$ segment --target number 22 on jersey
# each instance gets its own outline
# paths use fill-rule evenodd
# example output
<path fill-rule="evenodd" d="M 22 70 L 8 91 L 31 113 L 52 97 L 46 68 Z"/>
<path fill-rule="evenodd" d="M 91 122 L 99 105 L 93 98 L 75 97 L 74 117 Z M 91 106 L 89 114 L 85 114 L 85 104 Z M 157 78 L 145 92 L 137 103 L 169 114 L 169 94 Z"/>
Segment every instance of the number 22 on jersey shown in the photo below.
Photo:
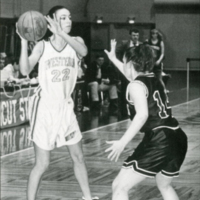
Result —
<path fill-rule="evenodd" d="M 70 69 L 65 69 L 61 71 L 59 70 L 54 70 L 50 73 L 53 75 L 52 82 L 59 82 L 64 81 L 69 79 Z"/>

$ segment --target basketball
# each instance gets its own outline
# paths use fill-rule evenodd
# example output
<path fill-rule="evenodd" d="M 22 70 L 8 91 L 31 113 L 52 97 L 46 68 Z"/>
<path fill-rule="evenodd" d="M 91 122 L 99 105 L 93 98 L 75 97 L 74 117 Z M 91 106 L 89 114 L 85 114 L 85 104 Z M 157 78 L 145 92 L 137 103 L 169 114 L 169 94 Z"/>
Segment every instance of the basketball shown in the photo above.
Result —
<path fill-rule="evenodd" d="M 17 28 L 20 35 L 25 39 L 29 41 L 37 41 L 41 39 L 45 34 L 47 30 L 47 24 L 46 20 L 42 14 L 40 12 L 36 11 L 27 11 L 20 16 L 17 23 Z"/>

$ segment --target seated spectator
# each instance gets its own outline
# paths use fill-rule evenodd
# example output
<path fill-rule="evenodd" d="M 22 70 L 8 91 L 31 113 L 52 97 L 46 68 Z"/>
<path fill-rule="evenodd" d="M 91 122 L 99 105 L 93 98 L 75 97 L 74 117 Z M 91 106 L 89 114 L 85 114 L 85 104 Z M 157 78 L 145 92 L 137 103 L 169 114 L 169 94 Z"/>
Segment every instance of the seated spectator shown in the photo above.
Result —
<path fill-rule="evenodd" d="M 90 92 L 91 98 L 91 110 L 97 112 L 95 111 L 99 112 L 100 108 L 100 104 L 99 93 L 101 91 L 108 91 L 110 104 L 109 105 L 109 111 L 113 113 L 118 111 L 118 102 L 117 83 L 116 78 L 114 75 L 114 67 L 113 69 L 111 65 L 106 66 L 104 62 L 104 57 L 101 55 L 97 55 L 95 61 L 87 68 L 85 77 L 86 83 Z M 110 75 L 113 74 L 112 76 Z"/>
<path fill-rule="evenodd" d="M 18 60 L 12 57 L 13 56 L 10 56 L 6 57 L 8 56 L 4 53 L 1 53 L 0 55 L 1 55 L 0 59 L 1 63 L 1 82 L 4 83 L 11 78 L 18 78 L 19 76 L 19 69 Z"/>
<path fill-rule="evenodd" d="M 5 66 L 6 54 L 3 52 L 1 52 L 0 55 L 0 76 L 1 74 L 0 81 L 0 87 L 1 89 L 4 85 L 5 79 L 4 81 L 5 77 L 4 79 L 5 76 L 3 70 L 3 69 Z M 7 78 L 6 79 L 7 81 Z"/>
<path fill-rule="evenodd" d="M 85 84 L 83 85 L 82 96 L 82 104 L 83 108 L 82 110 L 83 112 L 91 110 L 89 108 L 89 101 L 87 93 L 87 84 Z M 83 58 L 82 57 L 79 71 L 79 74 L 81 74 L 81 78 L 79 79 L 84 80 L 85 80 L 85 76 L 87 68 L 87 64 L 85 63 L 85 59 Z"/>
<path fill-rule="evenodd" d="M 19 69 L 19 59 L 11 57 L 10 56 L 7 60 L 6 64 L 7 62 L 7 64 L 4 68 L 3 70 L 6 70 L 10 79 L 10 77 L 16 78 L 19 78 L 20 74 Z"/>
<path fill-rule="evenodd" d="M 0 70 L 1 70 L 5 67 L 6 61 L 6 57 L 7 57 L 5 53 L 3 52 L 1 52 L 0 55 Z"/>
<path fill-rule="evenodd" d="M 29 80 L 29 76 L 24 76 L 20 73 L 19 60 L 19 59 L 12 56 L 13 55 L 3 56 L 3 58 L 1 53 L 1 78 L 1 87 L 9 86 L 10 83 L 25 84 L 29 83 L 30 79 Z"/>
<path fill-rule="evenodd" d="M 86 65 L 85 61 L 83 57 L 81 60 L 80 68 L 81 70 L 81 78 L 84 78 L 87 68 L 87 63 Z M 80 72 L 79 71 L 79 73 L 80 73 Z"/>

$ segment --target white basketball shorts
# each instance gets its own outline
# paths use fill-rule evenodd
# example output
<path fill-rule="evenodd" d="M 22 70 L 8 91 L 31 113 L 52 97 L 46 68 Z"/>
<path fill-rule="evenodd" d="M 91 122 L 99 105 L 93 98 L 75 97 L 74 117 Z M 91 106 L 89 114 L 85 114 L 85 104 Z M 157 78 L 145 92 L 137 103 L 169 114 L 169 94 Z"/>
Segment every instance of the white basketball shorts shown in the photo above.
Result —
<path fill-rule="evenodd" d="M 45 150 L 51 150 L 56 147 L 60 147 L 66 145 L 72 145 L 77 143 L 81 140 L 82 136 L 79 127 L 73 108 L 74 108 L 74 104 L 72 99 L 60 101 L 56 100 L 46 99 L 37 95 L 31 96 L 29 111 L 30 126 L 30 130 L 29 139 L 33 141 L 36 145 Z"/>

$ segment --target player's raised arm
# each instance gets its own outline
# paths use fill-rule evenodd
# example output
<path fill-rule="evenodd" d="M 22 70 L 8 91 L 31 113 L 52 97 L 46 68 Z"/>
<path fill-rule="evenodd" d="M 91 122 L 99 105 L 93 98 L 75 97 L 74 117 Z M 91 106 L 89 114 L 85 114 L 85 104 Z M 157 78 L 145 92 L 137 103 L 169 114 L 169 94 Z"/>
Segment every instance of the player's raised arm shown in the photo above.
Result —
<path fill-rule="evenodd" d="M 36 65 L 39 60 L 40 57 L 42 53 L 43 48 L 43 44 L 42 42 L 38 42 L 33 49 L 32 53 L 28 58 L 28 41 L 24 39 L 21 39 L 21 50 L 19 63 L 20 65 L 20 70 L 23 76 L 24 75 L 29 75 L 29 74 L 33 69 L 35 65 Z"/>
<path fill-rule="evenodd" d="M 49 24 L 48 27 L 50 31 L 56 35 L 58 35 L 64 39 L 78 54 L 82 57 L 86 56 L 88 52 L 87 48 L 82 38 L 80 37 L 75 37 L 77 38 L 72 37 L 62 29 L 60 24 L 59 19 L 56 18 L 55 13 L 53 19 L 48 16 L 46 18 Z M 68 16 L 69 18 L 71 17 L 69 16 Z"/>
<path fill-rule="evenodd" d="M 21 40 L 21 50 L 19 62 L 20 68 L 20 72 L 21 70 L 22 75 L 29 75 L 29 74 L 37 63 L 38 62 L 41 55 L 42 54 L 43 46 L 42 42 L 37 43 L 34 48 L 30 57 L 28 57 L 28 41 L 23 38 L 19 33 L 17 26 L 17 23 L 16 26 L 16 31 L 19 36 Z"/>
<path fill-rule="evenodd" d="M 104 50 L 104 51 L 107 55 L 111 62 L 120 70 L 122 74 L 124 74 L 123 67 L 123 63 L 119 60 L 117 59 L 115 51 L 116 51 L 116 45 L 117 43 L 115 39 L 112 39 L 110 43 L 111 49 L 109 53 L 107 50 Z"/>
<path fill-rule="evenodd" d="M 62 32 L 61 31 L 60 36 L 65 39 L 68 43 L 78 54 L 79 55 L 82 57 L 85 57 L 87 55 L 88 51 L 86 46 L 82 38 L 80 37 L 78 37 L 74 38 L 64 32 Z"/>
<path fill-rule="evenodd" d="M 36 11 L 27 11 L 20 16 L 16 24 L 16 31 L 19 36 L 21 40 L 21 51 L 19 65 L 20 63 L 20 70 L 23 75 L 28 75 L 32 70 L 38 61 L 42 53 L 43 49 L 42 42 L 40 42 L 34 48 L 30 57 L 28 57 L 28 41 L 37 41 L 41 39 L 45 34 L 47 29 L 47 24 L 46 20 L 42 14 Z"/>

